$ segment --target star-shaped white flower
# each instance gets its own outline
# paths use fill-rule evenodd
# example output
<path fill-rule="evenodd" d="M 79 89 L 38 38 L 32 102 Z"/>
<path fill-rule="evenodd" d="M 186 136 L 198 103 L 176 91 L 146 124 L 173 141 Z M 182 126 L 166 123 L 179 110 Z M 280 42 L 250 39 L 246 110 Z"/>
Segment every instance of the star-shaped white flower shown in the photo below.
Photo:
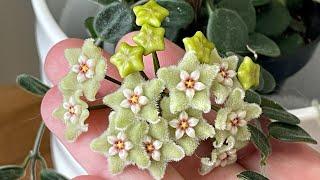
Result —
<path fill-rule="evenodd" d="M 218 73 L 216 78 L 218 82 L 226 86 L 231 87 L 233 86 L 233 82 L 232 77 L 233 79 L 236 75 L 236 72 L 233 70 L 228 68 L 228 66 L 229 66 L 227 62 L 221 62 L 220 67 L 220 69 Z"/>
<path fill-rule="evenodd" d="M 133 91 L 130 89 L 125 89 L 123 90 L 123 94 L 126 98 L 121 102 L 120 106 L 124 108 L 130 108 L 132 112 L 136 114 L 137 113 L 141 110 L 141 106 L 143 106 L 147 104 L 148 102 L 148 98 L 145 96 L 143 96 L 143 90 L 141 86 L 136 86 Z"/>
<path fill-rule="evenodd" d="M 162 142 L 158 140 L 154 140 L 149 136 L 145 136 L 143 141 L 143 145 L 145 149 L 145 150 L 152 159 L 156 161 L 160 161 L 160 155 L 161 157 L 160 151 L 159 151 L 163 144 Z"/>
<path fill-rule="evenodd" d="M 109 149 L 108 151 L 108 155 L 110 156 L 114 156 L 114 155 L 118 154 L 120 158 L 124 160 L 128 155 L 128 151 L 132 149 L 133 148 L 133 144 L 129 141 L 127 140 L 126 135 L 122 132 L 120 132 L 116 135 L 118 136 L 108 136 L 107 139 L 108 143 L 112 145 Z"/>
<path fill-rule="evenodd" d="M 225 167 L 227 165 L 234 163 L 237 159 L 236 149 L 233 148 L 233 149 L 223 152 L 222 153 L 218 155 L 215 165 L 215 167 L 222 166 L 220 167 Z"/>
<path fill-rule="evenodd" d="M 185 133 L 190 137 L 194 138 L 196 137 L 194 128 L 198 123 L 199 121 L 200 120 L 192 117 L 190 119 L 188 115 L 184 110 L 183 112 L 181 112 L 178 119 L 173 119 L 173 120 L 169 122 L 169 125 L 174 128 L 176 128 L 175 135 L 176 139 L 180 139 Z"/>
<path fill-rule="evenodd" d="M 81 105 L 76 104 L 75 98 L 72 96 L 71 96 L 68 101 L 63 103 L 63 108 L 67 111 L 64 114 L 64 119 L 66 123 L 68 122 L 75 123 L 79 118 L 81 114 Z"/>
<path fill-rule="evenodd" d="M 183 70 L 180 73 L 180 77 L 181 81 L 178 84 L 176 88 L 181 91 L 185 91 L 187 97 L 191 99 L 194 97 L 195 93 L 195 91 L 200 91 L 206 88 L 206 87 L 202 82 L 198 82 L 199 78 L 200 78 L 200 74 L 199 70 L 196 70 L 194 71 L 190 74 L 187 72 Z"/>
<path fill-rule="evenodd" d="M 238 127 L 242 127 L 246 125 L 247 125 L 247 121 L 245 119 L 246 115 L 246 111 L 240 111 L 240 110 L 236 112 L 231 112 L 228 116 L 228 122 L 227 120 L 226 130 L 230 131 L 231 133 L 231 134 L 235 135 L 237 133 L 238 129 Z"/>
<path fill-rule="evenodd" d="M 87 80 L 88 79 L 92 79 L 94 75 L 94 72 L 95 64 L 93 59 L 89 59 L 84 55 L 80 55 L 78 59 L 78 64 L 73 65 L 72 67 L 72 71 L 78 74 L 77 77 L 78 82 L 83 82 Z"/>

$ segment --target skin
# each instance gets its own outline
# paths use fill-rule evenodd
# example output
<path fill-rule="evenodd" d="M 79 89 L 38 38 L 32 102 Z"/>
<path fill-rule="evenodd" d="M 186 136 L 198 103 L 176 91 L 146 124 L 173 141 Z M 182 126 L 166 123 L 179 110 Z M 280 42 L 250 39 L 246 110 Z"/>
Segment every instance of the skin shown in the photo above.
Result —
<path fill-rule="evenodd" d="M 84 167 L 89 174 L 95 176 L 82 176 L 74 179 L 102 179 L 152 179 L 147 171 L 143 171 L 131 166 L 126 168 L 123 173 L 115 176 L 111 175 L 107 170 L 107 163 L 105 157 L 97 153 L 92 152 L 89 148 L 90 142 L 104 131 L 107 125 L 106 120 L 109 110 L 97 110 L 93 113 L 90 113 L 90 117 L 87 121 L 89 124 L 89 131 L 79 137 L 75 143 L 69 143 L 64 140 L 63 133 L 65 127 L 63 123 L 51 116 L 52 111 L 61 104 L 62 97 L 57 87 L 53 87 L 46 95 L 43 100 L 41 108 L 42 116 L 47 126 L 60 140 L 66 147 L 76 161 Z M 305 144 L 297 143 L 286 143 L 272 140 L 272 154 L 269 158 L 265 169 L 265 173 L 268 178 L 274 180 L 289 179 L 293 180 L 297 179 L 320 179 L 320 154 Z M 164 179 L 215 179 L 219 180 L 236 179 L 236 175 L 245 170 L 252 170 L 260 172 L 260 168 L 259 163 L 260 159 L 260 155 L 251 144 L 238 152 L 239 159 L 235 164 L 222 168 L 215 168 L 212 172 L 205 176 L 200 176 L 198 172 L 200 161 L 199 157 L 210 154 L 210 143 L 203 142 L 197 150 L 194 156 L 188 157 L 177 163 L 169 163 Z M 83 41 L 78 39 L 69 39 L 59 43 L 52 48 L 48 54 L 45 65 L 45 70 L 48 78 L 55 86 L 68 71 L 67 64 L 63 55 L 64 48 L 77 47 L 81 47 Z M 161 66 L 166 66 L 176 64 L 183 55 L 185 51 L 166 39 L 166 50 L 158 53 L 158 56 L 160 60 Z M 101 89 L 98 94 L 98 102 L 105 95 L 114 91 L 118 86 L 107 81 L 101 82 Z M 154 77 L 152 61 L 151 57 L 147 56 L 144 61 L 145 63 L 145 72 L 150 78 Z M 119 80 L 121 80 L 115 67 L 107 61 L 108 67 L 107 74 Z M 128 34 L 121 39 L 119 43 L 123 41 L 133 45 L 132 37 L 136 32 Z M 205 115 L 206 119 L 214 119 L 214 113 Z M 109 60 L 110 54 L 104 51 L 104 56 Z"/>

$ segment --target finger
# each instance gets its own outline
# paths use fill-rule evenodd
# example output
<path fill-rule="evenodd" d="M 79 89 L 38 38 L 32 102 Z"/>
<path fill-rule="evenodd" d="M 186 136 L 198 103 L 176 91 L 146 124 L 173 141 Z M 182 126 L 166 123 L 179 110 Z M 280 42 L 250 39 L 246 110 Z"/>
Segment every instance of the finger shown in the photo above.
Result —
<path fill-rule="evenodd" d="M 242 166 L 236 163 L 234 164 L 232 164 L 225 167 L 219 167 L 214 169 L 208 174 L 204 176 L 200 177 L 199 176 L 199 180 L 238 180 L 237 175 L 245 170 Z"/>
<path fill-rule="evenodd" d="M 272 140 L 272 155 L 268 158 L 267 163 L 265 170 L 266 175 L 271 179 L 320 179 L 320 154 L 313 149 L 309 146 L 304 144 L 298 143 L 289 143 L 281 142 L 276 140 Z M 238 162 L 246 168 L 251 170 L 260 171 L 260 155 L 257 151 L 252 154 L 247 156 Z"/>
<path fill-rule="evenodd" d="M 161 67 L 165 67 L 171 65 L 176 65 L 178 61 L 182 58 L 185 52 L 184 50 L 169 40 L 165 38 L 165 50 L 161 51 L 157 51 L 157 53 Z M 152 55 L 149 55 L 144 57 L 145 72 L 150 78 L 154 77 L 153 63 L 152 59 Z M 131 38 L 139 32 L 131 32 L 126 35 L 120 39 L 117 45 L 116 50 L 122 42 L 126 42 L 130 45 L 136 45 Z"/>

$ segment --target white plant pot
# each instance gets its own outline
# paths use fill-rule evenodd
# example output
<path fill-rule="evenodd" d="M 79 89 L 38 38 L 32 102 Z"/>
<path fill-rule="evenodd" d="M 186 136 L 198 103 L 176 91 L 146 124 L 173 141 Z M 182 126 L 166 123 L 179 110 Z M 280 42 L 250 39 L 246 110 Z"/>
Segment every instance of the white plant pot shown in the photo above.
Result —
<path fill-rule="evenodd" d="M 87 17 L 95 15 L 99 8 L 98 6 L 87 0 L 31 0 L 36 17 L 36 37 L 37 47 L 40 59 L 41 76 L 45 83 L 50 84 L 45 75 L 43 69 L 44 61 L 47 53 L 54 44 L 68 37 L 85 37 L 86 35 L 83 23 Z M 59 172 L 70 178 L 80 175 L 87 174 L 85 170 L 77 163 L 64 146 L 53 134 L 51 137 L 51 149 L 54 166 L 58 172 Z M 289 111 L 299 117 L 302 121 L 302 126 L 314 137 L 320 142 L 320 125 L 317 121 L 319 112 L 315 107 L 306 107 L 308 108 L 294 109 Z M 318 150 L 320 150 L 320 146 L 312 146 Z"/>

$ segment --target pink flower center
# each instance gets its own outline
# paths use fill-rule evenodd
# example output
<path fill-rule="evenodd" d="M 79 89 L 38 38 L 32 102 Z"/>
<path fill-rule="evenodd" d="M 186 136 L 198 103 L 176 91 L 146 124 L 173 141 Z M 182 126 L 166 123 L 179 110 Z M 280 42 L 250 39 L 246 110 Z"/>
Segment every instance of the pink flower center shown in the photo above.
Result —
<path fill-rule="evenodd" d="M 187 119 L 183 119 L 181 120 L 180 120 L 179 124 L 179 128 L 182 130 L 186 130 L 189 126 L 188 120 Z"/>
<path fill-rule="evenodd" d="M 220 68 L 220 71 L 219 72 L 223 78 L 228 78 L 229 77 L 229 73 L 228 73 L 227 69 L 224 68 Z"/>
<path fill-rule="evenodd" d="M 154 145 L 150 142 L 146 142 L 145 144 L 145 148 L 147 152 L 148 153 L 152 153 L 155 149 Z"/>
<path fill-rule="evenodd" d="M 75 114 L 75 108 L 72 106 L 70 106 L 68 110 L 69 113 L 74 114 Z"/>
<path fill-rule="evenodd" d="M 137 104 L 139 100 L 139 96 L 137 95 L 132 95 L 129 100 L 130 104 Z"/>
<path fill-rule="evenodd" d="M 231 121 L 231 122 L 233 126 L 237 126 L 239 122 L 240 119 L 238 117 L 234 119 Z"/>
<path fill-rule="evenodd" d="M 194 88 L 195 82 L 196 81 L 190 78 L 186 80 L 185 79 L 185 83 L 184 81 L 186 87 L 190 89 L 193 88 Z"/>
<path fill-rule="evenodd" d="M 123 150 L 125 146 L 123 141 L 121 140 L 117 140 L 115 143 L 115 147 L 119 150 Z"/>

